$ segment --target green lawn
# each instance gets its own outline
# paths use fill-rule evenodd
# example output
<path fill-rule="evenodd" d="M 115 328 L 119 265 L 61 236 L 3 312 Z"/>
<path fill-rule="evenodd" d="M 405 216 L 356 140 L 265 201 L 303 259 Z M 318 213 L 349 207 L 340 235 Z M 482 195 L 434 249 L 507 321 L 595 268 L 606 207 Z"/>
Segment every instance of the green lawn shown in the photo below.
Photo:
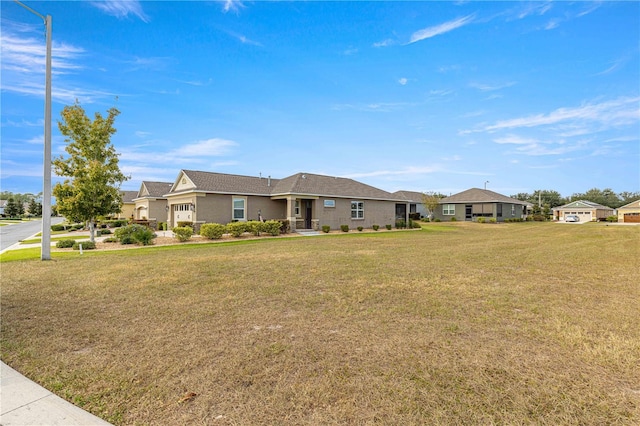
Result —
<path fill-rule="evenodd" d="M 636 425 L 640 423 L 640 331 L 638 271 L 640 227 L 535 223 L 498 224 L 436 223 L 414 232 L 357 233 L 193 245 L 72 254 L 46 262 L 36 260 L 3 262 L 0 292 L 2 360 L 54 392 L 117 425 L 213 424 L 234 425 L 263 424 L 405 424 L 533 424 Z"/>

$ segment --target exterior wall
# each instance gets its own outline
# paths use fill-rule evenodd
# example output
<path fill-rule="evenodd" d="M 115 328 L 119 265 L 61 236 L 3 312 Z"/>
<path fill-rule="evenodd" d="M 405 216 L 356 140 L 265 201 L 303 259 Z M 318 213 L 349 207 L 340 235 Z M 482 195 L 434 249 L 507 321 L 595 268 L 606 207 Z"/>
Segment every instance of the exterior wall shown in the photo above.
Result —
<path fill-rule="evenodd" d="M 625 214 L 631 215 L 626 217 L 628 223 L 630 220 L 635 222 L 638 215 L 640 215 L 640 200 L 634 202 L 629 205 L 622 207 L 617 210 L 618 216 L 618 222 L 625 222 Z"/>
<path fill-rule="evenodd" d="M 121 210 L 116 217 L 121 218 L 129 219 L 135 216 L 134 215 L 135 204 L 131 203 L 123 203 Z"/>
<path fill-rule="evenodd" d="M 451 221 L 454 216 L 457 221 L 477 221 L 478 217 L 495 218 L 499 223 L 506 219 L 517 218 L 524 218 L 526 214 L 526 206 L 513 203 L 455 203 L 455 215 L 443 215 L 443 204 L 439 205 L 434 214 L 434 218 L 438 218 L 442 221 Z M 471 205 L 471 219 L 467 219 L 466 208 L 467 205 Z M 502 214 L 498 217 L 498 205 L 502 206 Z M 512 211 L 512 206 L 514 207 Z"/>
<path fill-rule="evenodd" d="M 135 214 L 134 219 L 139 220 L 144 219 L 148 219 L 149 217 L 149 201 L 145 199 L 146 200 L 140 200 L 135 202 Z"/>
<path fill-rule="evenodd" d="M 148 210 L 149 219 L 155 219 L 159 222 L 163 222 L 167 221 L 167 210 L 166 212 L 167 201 L 164 199 L 149 199 L 148 202 Z"/>
<path fill-rule="evenodd" d="M 567 215 L 577 215 L 581 221 L 589 221 L 604 220 L 609 216 L 614 215 L 614 209 L 596 209 L 588 208 L 572 207 L 574 208 L 558 209 L 554 210 L 554 214 L 557 220 L 564 221 Z"/>
<path fill-rule="evenodd" d="M 340 229 L 340 225 L 348 225 L 350 229 L 355 229 L 359 226 L 366 228 L 371 228 L 374 223 L 382 227 L 388 224 L 395 225 L 395 201 L 388 201 L 370 200 L 353 198 L 345 199 L 329 197 L 320 197 L 315 203 L 314 210 L 315 218 L 317 218 L 320 226 L 329 225 L 331 229 Z M 364 202 L 364 219 L 351 219 L 351 201 L 360 201 Z M 324 207 L 324 200 L 335 200 L 335 207 Z"/>

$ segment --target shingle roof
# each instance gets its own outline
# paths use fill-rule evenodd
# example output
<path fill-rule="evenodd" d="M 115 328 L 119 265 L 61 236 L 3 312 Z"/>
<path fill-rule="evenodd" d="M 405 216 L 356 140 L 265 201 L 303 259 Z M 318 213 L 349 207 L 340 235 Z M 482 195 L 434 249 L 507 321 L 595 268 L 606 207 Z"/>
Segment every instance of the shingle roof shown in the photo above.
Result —
<path fill-rule="evenodd" d="M 640 199 L 631 202 L 618 208 L 619 209 L 625 209 L 629 208 L 630 209 L 635 208 L 639 208 L 640 206 Z"/>
<path fill-rule="evenodd" d="M 525 205 L 529 205 L 530 203 L 510 197 L 488 190 L 476 188 L 472 188 L 439 200 L 441 204 L 472 203 L 491 203 L 495 202 L 516 204 Z"/>
<path fill-rule="evenodd" d="M 278 179 L 227 174 L 188 170 L 181 170 L 195 185 L 195 189 L 201 191 L 242 195 L 246 194 L 255 195 L 270 195 L 272 189 L 278 183 Z"/>
<path fill-rule="evenodd" d="M 612 208 L 593 202 L 585 200 L 576 200 L 562 206 L 557 207 L 552 210 L 564 209 L 569 208 L 588 208 L 601 209 L 612 210 Z"/>
<path fill-rule="evenodd" d="M 164 194 L 169 193 L 173 184 L 170 182 L 161 182 L 143 181 L 141 186 L 141 190 L 139 192 L 139 197 L 145 196 L 159 198 L 163 197 Z M 143 185 L 146 189 L 147 195 L 140 194 Z"/>
<path fill-rule="evenodd" d="M 406 200 L 407 201 L 418 203 L 423 203 L 423 198 L 424 194 L 420 192 L 410 191 L 401 190 L 393 193 L 393 195 L 398 196 L 398 197 Z"/>
<path fill-rule="evenodd" d="M 280 180 L 270 193 L 273 195 L 283 195 L 290 194 L 332 197 L 374 199 L 404 201 L 403 199 L 391 193 L 357 181 L 347 178 L 336 177 L 306 173 L 299 173 Z"/>
<path fill-rule="evenodd" d="M 121 191 L 123 203 L 133 203 L 133 199 L 137 198 L 138 191 Z"/>

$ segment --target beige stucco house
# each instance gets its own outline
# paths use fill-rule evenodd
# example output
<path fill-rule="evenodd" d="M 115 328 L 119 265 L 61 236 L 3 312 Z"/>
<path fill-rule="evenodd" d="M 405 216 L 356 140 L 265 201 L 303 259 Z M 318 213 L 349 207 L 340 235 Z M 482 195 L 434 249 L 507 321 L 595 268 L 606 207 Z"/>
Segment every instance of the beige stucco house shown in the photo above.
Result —
<path fill-rule="evenodd" d="M 358 227 L 369 228 L 375 224 L 382 226 L 395 224 L 396 204 L 402 204 L 408 212 L 408 202 L 386 191 L 346 178 L 304 173 L 300 173 L 281 179 L 236 175 L 188 170 L 181 170 L 170 191 L 164 194 L 168 204 L 167 221 L 170 227 L 175 227 L 181 222 L 191 222 L 196 229 L 204 223 L 228 223 L 234 221 L 265 220 L 288 220 L 292 230 L 309 229 L 318 230 L 325 224 L 336 230 L 342 225 L 348 225 L 351 230 Z"/>
<path fill-rule="evenodd" d="M 147 220 L 159 222 L 166 222 L 167 212 L 167 198 L 163 195 L 170 191 L 173 185 L 171 182 L 163 182 L 143 181 L 137 194 L 133 201 L 135 204 L 135 214 L 134 219 L 139 220 Z"/>
<path fill-rule="evenodd" d="M 577 216 L 581 222 L 604 220 L 609 216 L 614 215 L 614 209 L 594 202 L 583 200 L 578 200 L 552 209 L 553 213 L 554 219 L 560 221 L 564 221 L 566 216 Z"/>
<path fill-rule="evenodd" d="M 136 197 L 138 192 L 136 191 L 121 191 L 122 201 L 123 201 L 121 209 L 115 216 L 120 219 L 132 219 L 134 216 L 135 202 L 133 201 Z"/>
<path fill-rule="evenodd" d="M 454 218 L 459 221 L 476 221 L 478 218 L 483 217 L 489 219 L 494 217 L 497 222 L 501 222 L 507 219 L 519 218 L 525 219 L 528 211 L 531 207 L 531 203 L 506 196 L 490 190 L 475 188 L 467 190 L 441 199 L 437 210 L 434 214 L 435 218 L 446 221 L 450 221 Z"/>
<path fill-rule="evenodd" d="M 633 223 L 640 223 L 640 200 L 637 200 L 620 207 L 617 209 L 618 217 L 618 222 Z"/>

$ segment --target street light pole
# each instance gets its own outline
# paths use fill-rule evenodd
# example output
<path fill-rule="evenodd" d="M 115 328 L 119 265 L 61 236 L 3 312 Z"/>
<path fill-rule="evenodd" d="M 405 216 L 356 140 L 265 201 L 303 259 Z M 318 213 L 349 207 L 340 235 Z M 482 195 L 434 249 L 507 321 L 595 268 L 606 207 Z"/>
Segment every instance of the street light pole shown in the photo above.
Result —
<path fill-rule="evenodd" d="M 51 260 L 51 255 L 51 194 L 52 190 L 51 185 L 51 73 L 52 51 L 51 47 L 52 39 L 52 19 L 50 15 L 44 16 L 25 5 L 17 0 L 13 0 L 18 4 L 32 13 L 43 19 L 46 29 L 46 59 L 45 82 L 45 103 L 44 126 L 44 147 L 43 170 L 43 189 L 41 255 L 41 260 Z"/>
<path fill-rule="evenodd" d="M 484 189 L 486 190 L 487 183 L 489 183 L 489 181 L 485 181 L 484 184 Z"/>

